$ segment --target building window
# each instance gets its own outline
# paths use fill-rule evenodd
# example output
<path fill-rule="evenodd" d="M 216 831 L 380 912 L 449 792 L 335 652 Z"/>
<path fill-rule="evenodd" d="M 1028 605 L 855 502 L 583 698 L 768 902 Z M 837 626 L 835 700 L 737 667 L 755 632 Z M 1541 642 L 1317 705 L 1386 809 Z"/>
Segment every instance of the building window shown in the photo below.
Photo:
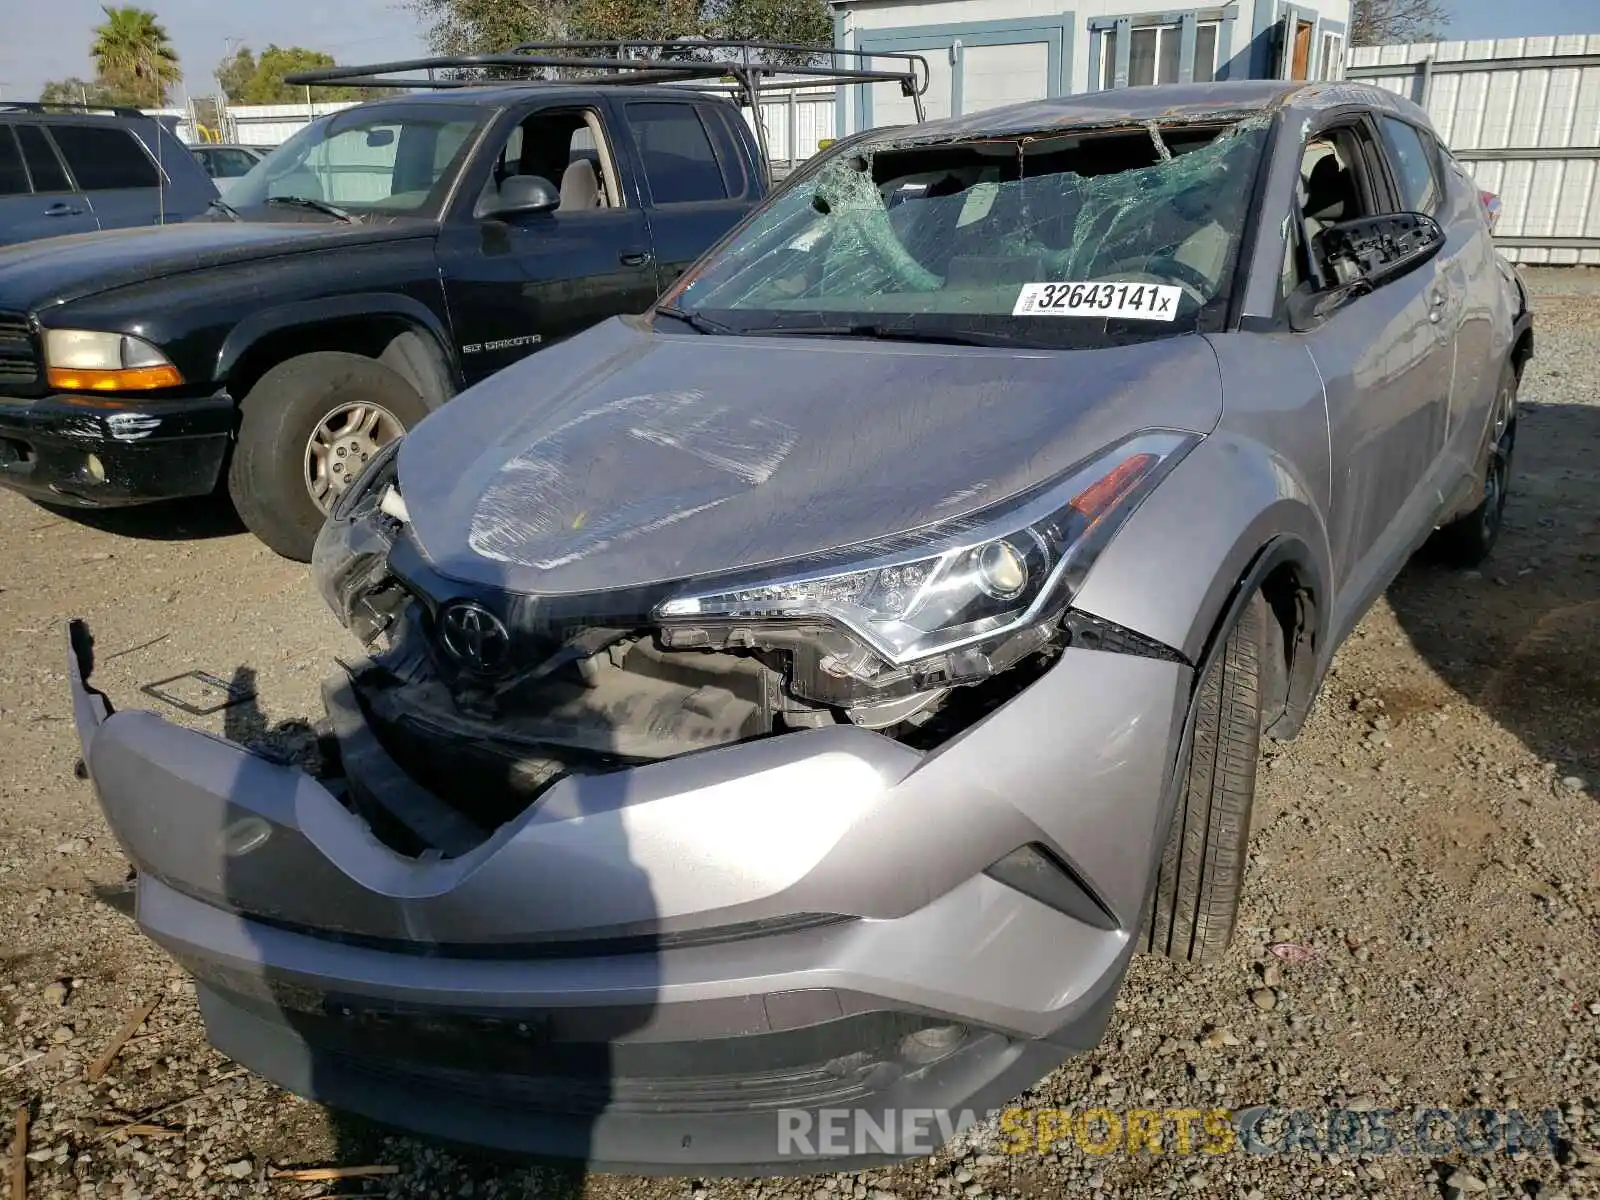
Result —
<path fill-rule="evenodd" d="M 1323 33 L 1322 40 L 1320 68 L 1318 78 L 1322 80 L 1336 80 L 1342 78 L 1343 37 L 1334 33 Z"/>
<path fill-rule="evenodd" d="M 1134 26 L 1129 35 L 1128 84 L 1132 86 L 1175 83 L 1179 81 L 1182 46 L 1182 27 L 1178 24 Z M 1192 64 L 1192 77 L 1195 82 L 1210 82 L 1215 80 L 1219 25 L 1216 21 L 1196 24 L 1195 46 Z M 1118 34 L 1114 28 L 1100 32 L 1101 89 L 1110 89 L 1116 85 L 1118 46 Z"/>

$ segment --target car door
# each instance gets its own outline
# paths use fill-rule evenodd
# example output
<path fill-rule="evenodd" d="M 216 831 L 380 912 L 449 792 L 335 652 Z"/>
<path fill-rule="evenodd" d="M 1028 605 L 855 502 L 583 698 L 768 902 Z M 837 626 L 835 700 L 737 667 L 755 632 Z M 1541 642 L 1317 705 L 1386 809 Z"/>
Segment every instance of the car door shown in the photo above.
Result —
<path fill-rule="evenodd" d="M 1495 324 L 1504 318 L 1496 302 L 1500 284 L 1496 253 L 1487 229 L 1478 192 L 1470 177 L 1441 149 L 1430 130 L 1386 115 L 1381 123 L 1399 187 L 1408 204 L 1438 219 L 1447 239 L 1439 256 L 1435 298 L 1441 335 L 1453 340 L 1453 366 L 1445 440 L 1445 457 L 1459 476 L 1471 475 L 1477 470 L 1481 438 L 1497 393 L 1503 358 L 1496 348 L 1505 335 Z"/>
<path fill-rule="evenodd" d="M 115 229 L 163 223 L 168 219 L 162 185 L 162 173 L 144 145 L 129 128 L 114 124 L 67 121 L 51 124 L 47 130 L 79 189 L 89 197 L 96 217 L 102 229 Z"/>
<path fill-rule="evenodd" d="M 1453 341 L 1442 335 L 1436 303 L 1439 264 L 1433 259 L 1346 301 L 1305 330 L 1306 347 L 1324 382 L 1328 418 L 1331 477 L 1329 533 L 1341 611 L 1360 613 L 1420 540 L 1437 509 L 1437 487 L 1452 368 Z M 1400 210 L 1371 119 L 1349 116 L 1311 136 L 1305 145 L 1299 230 L 1304 274 L 1329 270 L 1314 259 L 1316 234 L 1335 222 Z"/>
<path fill-rule="evenodd" d="M 604 111 L 594 106 L 547 104 L 517 110 L 491 132 L 477 160 L 465 173 L 439 241 L 440 262 L 465 375 L 469 382 L 485 377 L 537 349 L 577 333 L 613 315 L 645 311 L 658 293 L 651 236 L 643 208 L 621 183 L 613 140 Z M 496 210 L 501 186 L 512 175 L 537 175 L 561 191 L 562 203 L 554 212 L 507 213 Z"/>
<path fill-rule="evenodd" d="M 0 243 L 20 242 L 52 236 L 93 231 L 99 227 L 87 198 L 76 190 L 41 125 L 31 122 L 0 123 L 0 163 L 10 155 L 20 159 L 26 179 L 25 183 L 11 173 L 13 191 L 0 194 Z"/>
<path fill-rule="evenodd" d="M 688 100 L 612 100 L 621 112 L 632 141 L 631 163 L 641 199 L 646 204 L 657 258 L 658 283 L 663 291 L 744 215 L 761 193 L 761 181 L 751 178 L 746 155 L 740 154 L 735 141 L 740 134 L 726 122 L 730 106 Z"/>

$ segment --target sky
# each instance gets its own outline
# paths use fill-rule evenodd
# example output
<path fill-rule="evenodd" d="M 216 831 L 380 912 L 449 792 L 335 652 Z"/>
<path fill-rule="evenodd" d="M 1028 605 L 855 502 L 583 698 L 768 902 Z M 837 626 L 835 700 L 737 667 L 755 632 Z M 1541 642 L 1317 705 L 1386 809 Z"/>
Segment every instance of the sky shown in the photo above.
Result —
<path fill-rule="evenodd" d="M 244 43 L 259 51 L 268 44 L 298 45 L 331 53 L 342 63 L 381 61 L 425 52 L 418 20 L 399 0 L 138 0 L 143 6 L 153 9 L 167 29 L 185 70 L 185 88 L 195 96 L 215 95 L 214 69 L 231 47 Z M 75 75 L 87 78 L 93 73 L 87 53 L 93 26 L 102 19 L 100 4 L 93 0 L 0 0 L 0 99 L 33 99 L 45 81 Z M 1591 0 L 1516 0 L 1441 0 L 1453 16 L 1445 35 L 1453 40 L 1565 33 L 1600 33 L 1600 7 Z"/>
<path fill-rule="evenodd" d="M 131 1 L 156 12 L 174 45 L 185 74 L 184 88 L 197 97 L 217 94 L 213 72 L 231 47 L 246 43 L 258 52 L 269 44 L 298 45 L 331 53 L 341 63 L 377 62 L 426 53 L 420 22 L 401 0 L 105 0 L 108 5 Z M 92 78 L 93 70 L 88 53 L 93 27 L 104 19 L 99 0 L 0 0 L 0 99 L 34 99 L 45 81 L 73 76 Z M 174 98 L 183 101 L 182 89 Z"/>

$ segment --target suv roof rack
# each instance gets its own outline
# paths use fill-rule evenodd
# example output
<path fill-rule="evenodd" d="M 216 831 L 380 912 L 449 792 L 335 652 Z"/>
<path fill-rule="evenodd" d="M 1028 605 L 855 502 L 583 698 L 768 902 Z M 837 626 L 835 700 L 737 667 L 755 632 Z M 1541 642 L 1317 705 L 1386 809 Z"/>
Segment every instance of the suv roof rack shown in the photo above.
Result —
<path fill-rule="evenodd" d="M 286 74 L 284 82 L 295 85 L 334 85 L 347 87 L 449 89 L 515 85 L 540 86 L 584 80 L 633 85 L 699 83 L 707 90 L 727 90 L 755 110 L 762 93 L 816 87 L 895 82 L 913 102 L 917 122 L 925 120 L 923 98 L 929 83 L 929 64 L 921 54 L 743 40 L 679 39 L 654 41 L 602 40 L 521 43 L 504 54 L 434 56 L 359 66 L 338 66 Z M 764 158 L 768 156 L 764 121 L 753 122 Z M 427 72 L 424 78 L 399 78 L 406 72 Z M 895 64 L 893 68 L 879 65 L 885 59 Z M 825 56 L 828 65 L 816 65 Z"/>
<path fill-rule="evenodd" d="M 0 102 L 0 112 L 48 113 L 62 111 L 70 113 L 85 113 L 97 115 L 110 115 L 123 118 L 155 119 L 138 108 L 120 105 L 100 105 L 69 102 L 14 101 L 4 100 Z"/>

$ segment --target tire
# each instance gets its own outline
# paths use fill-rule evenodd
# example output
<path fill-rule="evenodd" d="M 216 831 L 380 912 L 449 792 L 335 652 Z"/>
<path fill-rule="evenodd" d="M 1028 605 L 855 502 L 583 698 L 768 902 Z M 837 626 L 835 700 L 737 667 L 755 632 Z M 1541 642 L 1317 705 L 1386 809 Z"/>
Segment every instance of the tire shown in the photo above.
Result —
<path fill-rule="evenodd" d="M 1503 529 L 1505 504 L 1508 496 L 1515 439 L 1518 378 L 1515 368 L 1508 363 L 1503 371 L 1496 399 L 1495 426 L 1490 435 L 1493 440 L 1485 466 L 1482 499 L 1471 512 L 1436 531 L 1429 540 L 1428 551 L 1433 558 L 1447 565 L 1465 569 L 1477 567 L 1489 557 Z"/>
<path fill-rule="evenodd" d="M 1218 655 L 1205 672 L 1195 699 L 1195 721 L 1190 750 L 1180 769 L 1181 789 L 1146 916 L 1145 950 L 1181 961 L 1204 964 L 1219 960 L 1229 944 L 1236 923 L 1248 846 L 1261 730 L 1262 672 L 1270 612 L 1259 592 L 1248 601 Z"/>
<path fill-rule="evenodd" d="M 229 495 L 245 526 L 278 554 L 296 561 L 308 562 L 326 514 L 311 490 L 312 461 L 325 462 L 324 477 L 347 481 L 376 447 L 411 428 L 427 414 L 429 408 L 411 385 L 383 364 L 358 355 L 338 352 L 316 352 L 290 359 L 266 371 L 242 400 L 240 429 L 227 477 Z M 313 457 L 311 440 L 319 430 L 372 413 L 373 429 L 366 434 L 354 426 L 332 446 L 325 435 L 323 455 Z M 322 493 L 327 504 L 343 485 L 342 481 Z"/>

